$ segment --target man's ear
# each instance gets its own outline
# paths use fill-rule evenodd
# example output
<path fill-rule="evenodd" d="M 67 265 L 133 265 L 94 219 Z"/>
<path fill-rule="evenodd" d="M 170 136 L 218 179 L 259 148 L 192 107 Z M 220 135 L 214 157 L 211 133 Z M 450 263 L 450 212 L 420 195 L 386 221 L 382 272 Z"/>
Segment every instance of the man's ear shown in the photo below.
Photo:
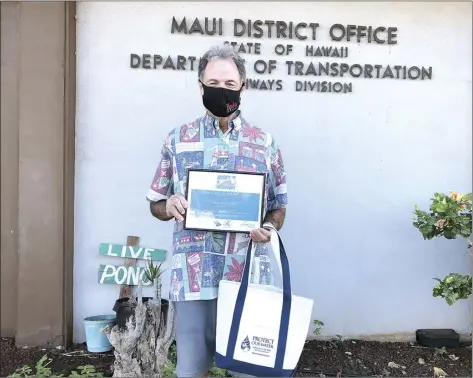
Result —
<path fill-rule="evenodd" d="M 202 97 L 204 93 L 204 90 L 202 84 L 200 80 L 198 80 L 199 89 L 201 94 Z"/>
<path fill-rule="evenodd" d="M 243 93 L 243 92 L 246 88 L 245 82 L 243 82 L 240 90 L 240 94 Z"/>

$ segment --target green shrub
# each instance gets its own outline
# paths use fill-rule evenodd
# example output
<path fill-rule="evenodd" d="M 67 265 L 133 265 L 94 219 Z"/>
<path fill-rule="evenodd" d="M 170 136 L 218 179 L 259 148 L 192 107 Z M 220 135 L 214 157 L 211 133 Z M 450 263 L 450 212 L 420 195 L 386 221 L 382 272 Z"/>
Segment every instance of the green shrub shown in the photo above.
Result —
<path fill-rule="evenodd" d="M 38 377 L 42 378 L 51 377 L 64 377 L 64 374 L 52 374 L 51 368 L 47 367 L 53 360 L 46 355 L 39 359 L 35 365 L 35 373 L 30 366 L 26 365 L 18 369 L 12 374 L 8 376 L 14 378 L 25 377 Z M 84 366 L 80 366 L 75 370 L 71 372 L 70 377 L 103 377 L 103 373 L 96 372 L 94 365 L 86 365 Z"/>
<path fill-rule="evenodd" d="M 472 193 L 464 194 L 451 191 L 449 195 L 441 193 L 435 193 L 433 198 L 431 198 L 430 211 L 426 212 L 419 209 L 417 205 L 415 206 L 413 224 L 421 233 L 425 240 L 430 240 L 436 237 L 443 237 L 447 239 L 455 239 L 459 236 L 466 238 L 470 238 L 472 231 Z M 433 296 L 444 298 L 449 306 L 453 304 L 458 300 L 467 299 L 472 293 L 472 277 L 468 275 L 463 275 L 456 273 L 451 273 L 443 279 L 433 278 L 438 282 L 433 291 Z M 468 239 L 468 249 L 471 249 L 472 243 Z"/>

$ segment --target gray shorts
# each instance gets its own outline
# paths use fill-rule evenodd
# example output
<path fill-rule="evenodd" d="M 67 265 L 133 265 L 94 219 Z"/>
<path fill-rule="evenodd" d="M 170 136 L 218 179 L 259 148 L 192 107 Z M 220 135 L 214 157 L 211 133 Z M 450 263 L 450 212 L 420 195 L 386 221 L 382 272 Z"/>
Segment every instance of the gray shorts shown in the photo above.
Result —
<path fill-rule="evenodd" d="M 209 369 L 212 365 L 215 354 L 217 299 L 212 300 L 201 300 L 179 301 L 173 302 L 176 314 L 176 333 L 177 363 L 176 372 L 178 377 L 202 377 Z"/>
<path fill-rule="evenodd" d="M 208 372 L 213 363 L 215 355 L 216 331 L 217 299 L 211 300 L 201 300 L 179 301 L 173 302 L 176 314 L 176 336 L 177 358 L 176 374 L 180 378 L 192 377 L 194 378 L 201 377 Z M 251 376 L 233 372 L 229 372 L 232 376 L 239 377 L 251 377 Z"/>

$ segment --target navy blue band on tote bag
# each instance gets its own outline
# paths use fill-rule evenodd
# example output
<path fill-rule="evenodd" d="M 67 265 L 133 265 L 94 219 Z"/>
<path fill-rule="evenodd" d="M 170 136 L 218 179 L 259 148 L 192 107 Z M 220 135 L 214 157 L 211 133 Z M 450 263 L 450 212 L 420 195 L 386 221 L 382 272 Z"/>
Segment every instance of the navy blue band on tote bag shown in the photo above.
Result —
<path fill-rule="evenodd" d="M 237 370 L 239 366 L 245 369 L 243 373 L 258 376 L 291 376 L 293 371 L 284 371 L 283 366 L 287 341 L 290 314 L 291 310 L 291 289 L 289 265 L 286 253 L 281 239 L 276 231 L 278 236 L 283 284 L 283 302 L 281 314 L 279 334 L 274 369 L 233 360 L 234 351 L 237 344 L 238 333 L 249 282 L 252 242 L 250 242 L 248 247 L 245 266 L 235 306 L 226 354 L 226 356 L 217 356 L 228 362 L 233 361 L 233 365 L 236 372 L 241 372 Z M 228 370 L 232 370 L 232 366 L 228 366 Z"/>

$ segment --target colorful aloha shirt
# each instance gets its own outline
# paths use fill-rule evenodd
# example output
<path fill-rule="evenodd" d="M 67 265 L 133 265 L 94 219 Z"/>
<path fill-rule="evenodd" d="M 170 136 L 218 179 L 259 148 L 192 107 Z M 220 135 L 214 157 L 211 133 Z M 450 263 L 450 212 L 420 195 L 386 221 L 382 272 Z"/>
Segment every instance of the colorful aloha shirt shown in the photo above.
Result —
<path fill-rule="evenodd" d="M 153 202 L 166 199 L 177 192 L 185 196 L 188 168 L 258 172 L 267 173 L 265 212 L 286 207 L 287 203 L 286 178 L 281 152 L 271 135 L 248 123 L 239 115 L 230 124 L 227 133 L 222 133 L 217 120 L 208 114 L 196 120 L 173 130 L 166 137 L 161 153 L 161 160 L 146 198 Z M 183 222 L 175 222 L 173 234 L 173 253 L 170 288 L 170 301 L 207 300 L 216 298 L 220 280 L 241 281 L 250 234 L 240 233 L 192 231 L 183 229 Z M 255 262 L 252 266 L 252 281 L 264 284 L 271 284 L 273 279 L 266 245 L 258 242 L 255 253 Z"/>

